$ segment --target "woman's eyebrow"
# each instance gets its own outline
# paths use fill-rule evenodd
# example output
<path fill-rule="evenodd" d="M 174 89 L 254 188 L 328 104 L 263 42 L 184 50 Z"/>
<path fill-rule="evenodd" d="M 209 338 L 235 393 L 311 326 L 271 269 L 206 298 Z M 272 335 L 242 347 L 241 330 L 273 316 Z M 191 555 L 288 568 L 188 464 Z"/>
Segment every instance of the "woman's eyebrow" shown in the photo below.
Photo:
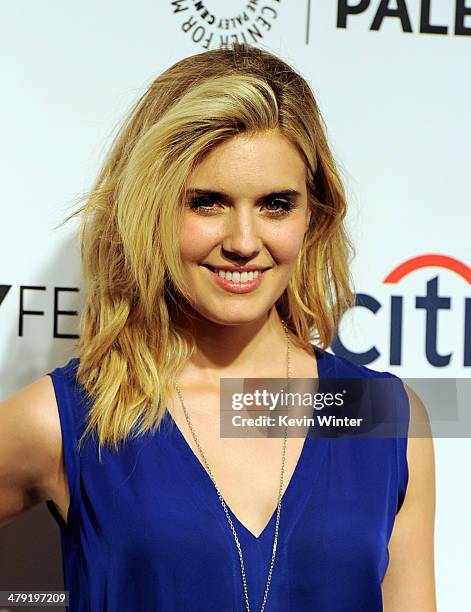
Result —
<path fill-rule="evenodd" d="M 188 195 L 193 196 L 203 196 L 211 198 L 216 198 L 223 203 L 232 203 L 233 199 L 232 197 L 224 192 L 209 189 L 191 188 L 187 190 Z M 259 197 L 257 201 L 261 201 L 266 199 L 269 197 L 292 197 L 296 198 L 302 195 L 299 191 L 292 189 L 285 189 L 281 190 L 269 192 Z"/>

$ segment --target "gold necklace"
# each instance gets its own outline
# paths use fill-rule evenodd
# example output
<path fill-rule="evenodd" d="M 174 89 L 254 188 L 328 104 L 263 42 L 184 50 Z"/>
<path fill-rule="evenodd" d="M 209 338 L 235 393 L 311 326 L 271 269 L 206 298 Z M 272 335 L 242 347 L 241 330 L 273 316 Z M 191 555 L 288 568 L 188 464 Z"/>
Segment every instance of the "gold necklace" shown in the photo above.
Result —
<path fill-rule="evenodd" d="M 200 453 L 208 473 L 215 487 L 222 506 L 234 537 L 239 556 L 245 603 L 247 612 L 250 612 L 246 578 L 242 552 L 239 540 L 224 500 L 213 476 L 210 468 L 190 420 L 178 385 L 174 383 L 185 414 L 186 419 L 193 437 Z M 263 612 L 265 607 L 271 580 L 277 546 L 279 523 L 281 507 L 285 458 L 287 434 L 287 428 L 285 425 L 285 434 L 283 439 L 281 472 L 277 508 L 275 531 L 271 559 L 263 600 L 261 606 L 260 612 Z M 292 377 L 291 366 L 291 357 L 289 335 L 285 321 L 281 319 L 282 324 L 287 338 L 287 365 L 288 387 Z"/>

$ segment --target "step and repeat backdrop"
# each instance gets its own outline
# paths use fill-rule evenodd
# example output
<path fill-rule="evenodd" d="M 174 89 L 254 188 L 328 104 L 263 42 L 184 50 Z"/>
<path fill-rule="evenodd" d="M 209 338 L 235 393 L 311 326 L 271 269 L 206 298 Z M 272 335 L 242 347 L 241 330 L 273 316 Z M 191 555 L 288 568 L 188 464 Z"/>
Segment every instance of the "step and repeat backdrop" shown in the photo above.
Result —
<path fill-rule="evenodd" d="M 107 149 L 130 108 L 159 73 L 183 57 L 242 40 L 276 53 L 298 69 L 312 85 L 328 130 L 328 136 L 349 197 L 348 228 L 357 252 L 352 267 L 357 303 L 344 317 L 331 351 L 375 369 L 390 371 L 402 377 L 469 379 L 471 371 L 471 202 L 469 181 L 471 161 L 471 0 L 174 0 L 35 2 L 4 0 L 0 5 L 2 94 L 0 104 L 2 112 L 0 306 L 0 400 L 69 359 L 72 354 L 84 289 L 82 281 L 75 220 L 55 231 L 54 227 L 76 206 L 75 199 L 90 187 Z M 471 494 L 469 485 L 470 431 L 464 426 L 458 434 L 435 437 L 437 485 L 436 534 L 436 575 L 439 610 L 468 611 Z M 0 589 L 63 589 L 59 529 L 44 504 L 31 510 L 0 530 Z M 447 402 L 440 408 L 446 420 Z"/>

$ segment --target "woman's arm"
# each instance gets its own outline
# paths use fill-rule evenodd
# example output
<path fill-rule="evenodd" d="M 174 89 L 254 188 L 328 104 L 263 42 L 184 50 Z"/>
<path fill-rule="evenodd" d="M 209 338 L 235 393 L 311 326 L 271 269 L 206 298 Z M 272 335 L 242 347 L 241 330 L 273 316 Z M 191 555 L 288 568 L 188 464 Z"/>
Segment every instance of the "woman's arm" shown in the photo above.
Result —
<path fill-rule="evenodd" d="M 60 424 L 51 381 L 49 376 L 43 376 L 0 403 L 0 527 L 4 526 L 20 514 L 51 497 L 51 492 L 60 480 L 62 461 L 62 445 Z"/>
<path fill-rule="evenodd" d="M 382 585 L 384 612 L 436 612 L 434 557 L 435 484 L 435 466 L 433 442 L 428 415 L 421 401 L 411 388 L 403 384 L 409 397 L 410 413 L 409 434 L 421 435 L 425 437 L 408 437 L 407 457 L 409 478 L 404 502 L 396 517 L 388 547 L 390 555 L 390 561 Z"/>

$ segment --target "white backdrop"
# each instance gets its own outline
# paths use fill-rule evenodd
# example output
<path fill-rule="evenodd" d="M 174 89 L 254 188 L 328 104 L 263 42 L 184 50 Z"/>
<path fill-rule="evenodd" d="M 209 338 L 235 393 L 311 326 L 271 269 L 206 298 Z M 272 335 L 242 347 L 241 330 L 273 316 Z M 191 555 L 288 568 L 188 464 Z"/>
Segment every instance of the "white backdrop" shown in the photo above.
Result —
<path fill-rule="evenodd" d="M 358 253 L 353 268 L 356 291 L 379 302 L 376 314 L 360 306 L 346 315 L 341 326 L 341 341 L 353 355 L 375 347 L 379 357 L 365 365 L 406 377 L 469 377 L 471 365 L 471 274 L 469 170 L 471 158 L 471 7 L 465 0 L 407 0 L 386 2 L 378 0 L 262 0 L 258 2 L 205 0 L 206 15 L 191 1 L 146 0 L 67 3 L 56 0 L 29 2 L 22 1 L 0 4 L 2 94 L 0 101 L 2 122 L 0 304 L 0 399 L 68 360 L 72 351 L 73 335 L 77 333 L 77 312 L 81 305 L 81 280 L 75 222 L 56 232 L 51 228 L 66 215 L 75 196 L 90 186 L 113 135 L 132 104 L 160 72 L 184 56 L 219 46 L 222 40 L 245 40 L 277 53 L 300 70 L 313 87 L 328 128 L 328 136 L 345 182 L 350 204 L 348 223 Z M 439 610 L 468 611 L 471 598 L 468 592 L 471 500 L 469 481 L 470 431 L 458 439 L 435 439 L 437 472 L 436 573 Z M 390 356 L 391 296 L 402 296 L 402 355 L 399 363 Z M 414 267 L 397 283 L 385 282 L 386 277 L 400 265 L 423 255 L 440 256 Z M 433 292 L 435 283 L 437 296 L 451 300 L 440 305 L 434 325 Z M 430 356 L 433 347 L 438 355 L 451 355 L 447 365 L 438 365 Z M 415 299 L 427 296 L 428 311 L 416 306 Z M 429 328 L 429 357 L 425 354 L 427 324 Z M 469 344 L 465 354 L 466 326 Z M 466 298 L 469 318 L 465 324 Z M 41 520 L 54 520 L 42 513 Z"/>

